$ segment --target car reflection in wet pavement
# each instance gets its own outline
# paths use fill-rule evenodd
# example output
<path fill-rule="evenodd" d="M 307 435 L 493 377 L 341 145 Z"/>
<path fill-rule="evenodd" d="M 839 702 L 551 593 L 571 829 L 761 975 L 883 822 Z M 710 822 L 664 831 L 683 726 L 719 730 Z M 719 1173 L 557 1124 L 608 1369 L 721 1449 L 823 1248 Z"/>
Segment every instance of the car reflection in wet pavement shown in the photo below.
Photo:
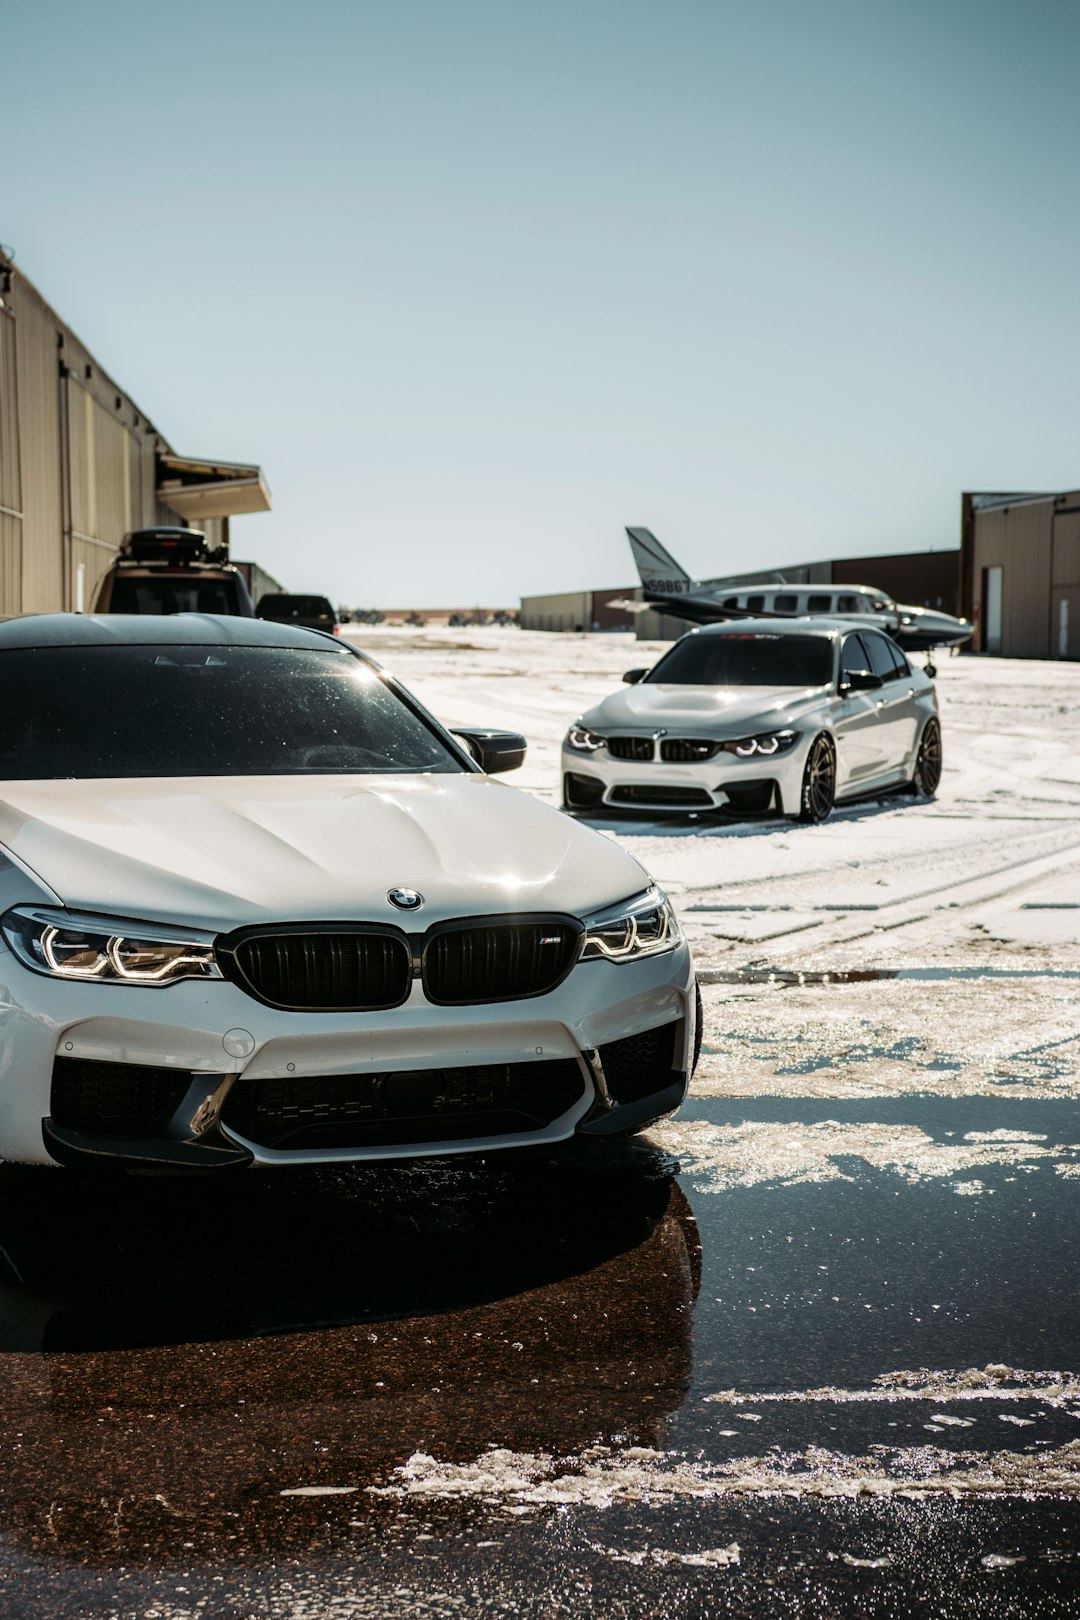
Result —
<path fill-rule="evenodd" d="M 7 1593 L 24 1581 L 21 1612 L 64 1612 L 63 1566 L 185 1569 L 196 1584 L 218 1560 L 280 1563 L 329 1554 L 354 1536 L 358 1517 L 385 1510 L 363 1487 L 379 1483 L 417 1451 L 464 1464 L 492 1446 L 575 1454 L 615 1435 L 629 1445 L 662 1446 L 667 1417 L 685 1399 L 691 1369 L 691 1317 L 700 1271 L 697 1230 L 664 1156 L 633 1146 L 609 1169 L 516 1161 L 512 1167 L 411 1167 L 282 1174 L 231 1182 L 154 1180 L 99 1184 L 56 1173 L 2 1171 L 0 1346 L 2 1365 L 0 1513 Z"/>
<path fill-rule="evenodd" d="M 322 1616 L 587 1613 L 601 1615 L 1080 1614 L 1080 1386 L 1068 1373 L 1080 1335 L 1071 1148 L 1034 1149 L 1066 1140 L 1066 1105 L 1048 1105 L 979 1169 L 980 1196 L 956 1196 L 963 1182 L 897 1161 L 872 1165 L 840 1145 L 835 1174 L 773 1174 L 724 1182 L 715 1156 L 675 1160 L 648 1141 L 561 1156 L 211 1180 L 98 1183 L 52 1172 L 0 1171 L 0 1613 L 24 1616 Z M 791 1104 L 697 1102 L 683 1115 L 712 1133 L 768 1125 L 801 1139 L 820 1125 Z M 969 1100 L 924 1118 L 926 1139 L 948 1150 L 956 1129 L 978 1136 L 1003 1105 Z M 861 1105 L 864 1119 L 882 1118 L 882 1100 Z"/>

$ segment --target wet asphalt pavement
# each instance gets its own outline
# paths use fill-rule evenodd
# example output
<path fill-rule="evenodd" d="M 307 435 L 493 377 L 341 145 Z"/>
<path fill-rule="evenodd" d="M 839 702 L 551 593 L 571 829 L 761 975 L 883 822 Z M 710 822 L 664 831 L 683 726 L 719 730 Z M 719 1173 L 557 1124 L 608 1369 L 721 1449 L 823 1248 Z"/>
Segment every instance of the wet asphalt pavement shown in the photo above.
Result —
<path fill-rule="evenodd" d="M 354 1616 L 381 1615 L 1080 1615 L 1080 1386 L 1070 1380 L 1080 1338 L 1076 1232 L 1080 1181 L 1049 1162 L 981 1166 L 980 1196 L 844 1158 L 833 1181 L 717 1189 L 653 1144 L 509 1160 L 206 1181 L 147 1179 L 102 1185 L 57 1172 L 0 1171 L 0 1614 L 23 1617 Z M 694 1099 L 688 1113 L 724 1131 L 766 1121 L 805 1131 L 820 1122 L 915 1121 L 932 1141 L 1020 1128 L 1058 1144 L 1080 1139 L 1076 1102 L 909 1098 L 851 1101 Z"/>

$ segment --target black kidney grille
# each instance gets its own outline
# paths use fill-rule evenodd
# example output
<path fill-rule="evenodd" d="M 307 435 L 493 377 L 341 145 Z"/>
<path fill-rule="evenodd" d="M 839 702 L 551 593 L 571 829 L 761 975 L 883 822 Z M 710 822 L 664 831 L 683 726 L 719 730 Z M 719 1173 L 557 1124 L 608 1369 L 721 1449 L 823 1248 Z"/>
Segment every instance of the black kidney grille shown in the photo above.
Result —
<path fill-rule="evenodd" d="M 571 1058 L 535 1062 L 348 1075 L 239 1080 L 228 1094 L 221 1119 L 225 1126 L 258 1145 L 283 1150 L 313 1150 L 321 1148 L 399 1146 L 521 1134 L 542 1129 L 568 1110 L 583 1095 L 584 1083 L 578 1063 Z"/>
<path fill-rule="evenodd" d="M 288 1009 L 333 1010 L 364 1010 L 400 1005 L 408 996 L 411 971 L 411 954 L 405 938 L 394 934 L 373 932 L 297 932 L 252 935 L 238 943 L 232 955 L 244 986 L 266 1003 Z"/>
<path fill-rule="evenodd" d="M 516 923 L 477 924 L 436 933 L 425 949 L 422 968 L 425 992 L 429 999 L 441 1004 L 462 1004 L 503 1000 L 540 995 L 554 988 L 570 969 L 579 948 L 580 928 L 567 922 L 540 920 Z"/>
<path fill-rule="evenodd" d="M 617 1102 L 626 1103 L 637 1101 L 672 1084 L 676 1023 L 670 1023 L 640 1034 L 616 1040 L 600 1047 L 600 1057 L 609 1090 Z"/>
<path fill-rule="evenodd" d="M 721 742 L 704 739 L 682 738 L 671 738 L 662 741 L 660 747 L 661 758 L 668 762 L 693 762 L 712 759 L 722 748 Z"/>
<path fill-rule="evenodd" d="M 654 757 L 654 742 L 652 738 L 614 736 L 607 739 L 608 751 L 611 757 L 622 760 L 635 761 L 651 761 Z"/>

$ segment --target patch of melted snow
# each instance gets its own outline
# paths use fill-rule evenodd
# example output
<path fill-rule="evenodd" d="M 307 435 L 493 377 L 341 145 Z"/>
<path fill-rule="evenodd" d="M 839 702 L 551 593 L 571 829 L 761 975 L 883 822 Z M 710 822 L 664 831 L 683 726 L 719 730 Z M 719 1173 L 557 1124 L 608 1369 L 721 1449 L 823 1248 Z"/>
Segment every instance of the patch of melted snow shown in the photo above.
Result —
<path fill-rule="evenodd" d="M 606 1509 L 616 1503 L 658 1504 L 683 1499 L 759 1496 L 834 1498 L 877 1497 L 925 1498 L 941 1494 L 956 1498 L 986 1495 L 1047 1495 L 1080 1497 L 1080 1440 L 1034 1454 L 967 1450 L 954 1452 L 937 1447 L 870 1447 L 866 1456 L 850 1456 L 813 1445 L 800 1452 L 715 1462 L 687 1461 L 672 1454 L 632 1447 L 620 1453 L 600 1446 L 571 1459 L 493 1449 L 469 1464 L 446 1463 L 419 1451 L 394 1471 L 389 1483 L 365 1488 L 380 1497 L 435 1499 L 472 1498 L 516 1515 L 547 1507 Z"/>
<path fill-rule="evenodd" d="M 1018 1369 L 1002 1364 L 989 1364 L 983 1368 L 968 1368 L 953 1372 L 928 1369 L 901 1370 L 880 1375 L 869 1388 L 854 1390 L 832 1386 L 768 1393 L 722 1390 L 704 1396 L 704 1401 L 729 1406 L 820 1402 L 840 1404 L 916 1401 L 953 1402 L 988 1400 L 1038 1402 L 1057 1408 L 1080 1399 L 1080 1376 L 1071 1373 Z M 963 1420 L 937 1417 L 936 1423 L 957 1423 Z"/>
<path fill-rule="evenodd" d="M 1029 1165 L 1076 1149 L 1041 1147 L 1046 1138 L 1018 1132 L 974 1133 L 958 1143 L 942 1143 L 914 1125 L 825 1121 L 797 1126 L 766 1121 L 745 1121 L 734 1126 L 680 1118 L 660 1123 L 648 1134 L 657 1146 L 678 1158 L 695 1178 L 696 1191 L 721 1192 L 775 1181 L 783 1185 L 855 1179 L 841 1164 L 855 1159 L 874 1169 L 899 1175 L 912 1182 L 1001 1165 Z M 954 1189 L 969 1194 L 976 1189 L 967 1181 Z"/>

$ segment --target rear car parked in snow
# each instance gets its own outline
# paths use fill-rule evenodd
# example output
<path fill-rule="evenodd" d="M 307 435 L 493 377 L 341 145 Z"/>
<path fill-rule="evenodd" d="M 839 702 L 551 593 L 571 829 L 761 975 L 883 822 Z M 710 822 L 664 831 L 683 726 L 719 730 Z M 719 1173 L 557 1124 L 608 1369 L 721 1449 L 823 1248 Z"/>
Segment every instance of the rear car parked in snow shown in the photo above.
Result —
<path fill-rule="evenodd" d="M 569 727 L 562 749 L 563 807 L 575 812 L 635 808 L 650 814 L 697 811 L 762 814 L 774 811 L 807 822 L 822 822 L 837 803 L 904 786 L 923 796 L 933 796 L 941 776 L 941 735 L 935 686 L 884 633 L 830 620 L 747 619 L 694 630 L 677 642 L 653 668 L 632 670 L 623 678 L 630 688 L 606 698 Z"/>

